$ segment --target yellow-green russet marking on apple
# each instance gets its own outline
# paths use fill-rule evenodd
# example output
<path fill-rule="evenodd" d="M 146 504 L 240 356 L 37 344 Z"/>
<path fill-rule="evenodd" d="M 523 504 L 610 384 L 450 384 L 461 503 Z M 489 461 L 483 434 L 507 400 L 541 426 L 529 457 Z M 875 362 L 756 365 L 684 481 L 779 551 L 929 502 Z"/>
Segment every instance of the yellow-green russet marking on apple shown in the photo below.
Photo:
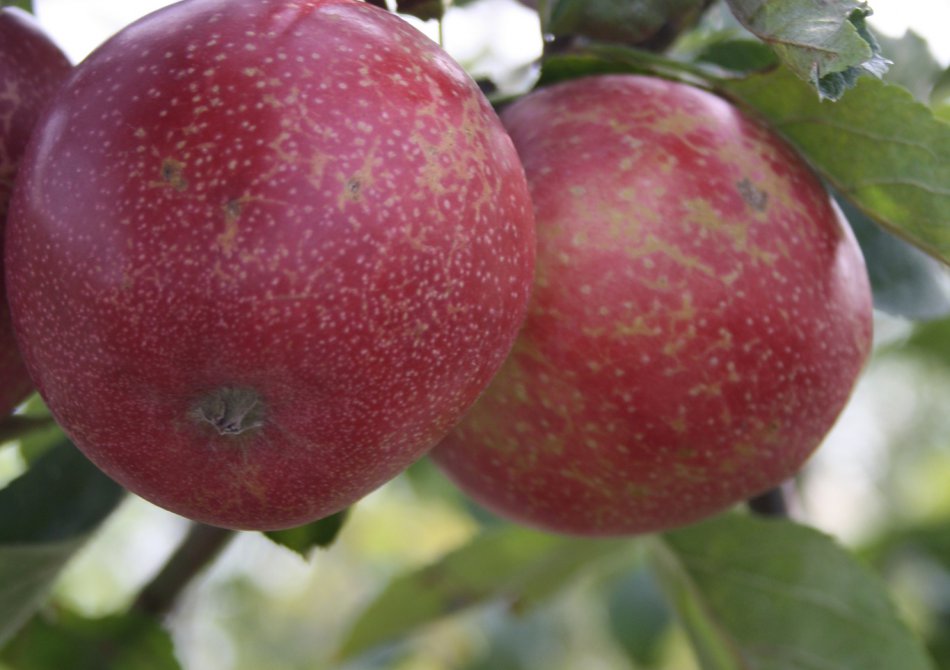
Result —
<path fill-rule="evenodd" d="M 649 532 L 695 521 L 772 487 L 794 473 L 818 445 L 845 403 L 870 348 L 871 296 L 860 250 L 817 179 L 788 145 L 720 98 L 682 84 L 636 76 L 607 76 L 576 80 L 532 93 L 506 109 L 502 116 L 524 163 L 535 208 L 539 240 L 537 277 L 525 326 L 508 361 L 477 405 L 433 453 L 434 459 L 467 493 L 505 517 L 553 531 L 597 536 Z"/>

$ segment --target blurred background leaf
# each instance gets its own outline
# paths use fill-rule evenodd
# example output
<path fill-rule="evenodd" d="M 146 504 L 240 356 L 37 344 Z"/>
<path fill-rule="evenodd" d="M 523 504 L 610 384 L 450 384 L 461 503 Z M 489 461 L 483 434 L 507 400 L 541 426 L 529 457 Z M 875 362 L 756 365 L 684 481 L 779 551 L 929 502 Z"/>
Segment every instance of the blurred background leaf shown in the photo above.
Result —
<path fill-rule="evenodd" d="M 5 6 L 11 6 L 20 8 L 33 14 L 33 5 L 32 0 L 5 0 L 2 2 L 0 2 L 0 7 Z"/>
<path fill-rule="evenodd" d="M 652 571 L 645 565 L 639 565 L 612 584 L 606 599 L 609 617 L 608 624 L 612 635 L 636 668 L 650 668 L 658 666 L 662 661 L 664 635 L 674 623 L 672 613 Z"/>
<path fill-rule="evenodd" d="M 913 31 L 907 31 L 902 37 L 894 38 L 875 33 L 875 37 L 880 44 L 882 52 L 892 63 L 888 71 L 883 77 L 885 81 L 903 86 L 919 101 L 927 103 L 936 82 L 943 70 L 932 54 L 926 41 Z"/>
<path fill-rule="evenodd" d="M 710 0 L 549 0 L 542 15 L 542 31 L 555 37 L 577 36 L 599 41 L 614 42 L 654 50 L 661 50 L 673 42 L 680 33 L 694 24 L 707 6 L 711 4 Z"/>
<path fill-rule="evenodd" d="M 123 490 L 94 466 L 70 443 L 64 441 L 38 459 L 29 470 L 0 491 L 0 644 L 16 631 L 42 602 L 57 574 L 95 529 L 112 511 L 121 499 Z"/>
<path fill-rule="evenodd" d="M 895 526 L 887 531 L 860 553 L 893 583 L 900 584 L 902 593 L 916 600 L 918 604 L 910 607 L 917 620 L 917 629 L 921 631 L 930 653 L 938 668 L 950 667 L 950 520 L 941 520 L 903 526 Z"/>
<path fill-rule="evenodd" d="M 481 533 L 466 545 L 448 554 L 439 561 L 420 570 L 396 577 L 357 619 L 344 639 L 340 653 L 342 658 L 350 658 L 381 644 L 410 634 L 426 624 L 463 609 L 498 597 L 523 610 L 535 605 L 559 590 L 581 570 L 596 561 L 629 547 L 630 543 L 624 540 L 590 540 L 561 537 L 507 525 Z"/>
<path fill-rule="evenodd" d="M 712 520 L 665 534 L 655 545 L 654 562 L 681 619 L 689 631 L 704 670 L 744 669 L 777 670 L 806 667 L 860 668 L 864 670 L 927 670 L 933 667 L 920 642 L 900 619 L 883 583 L 866 567 L 828 537 L 811 528 L 787 521 L 739 515 L 724 515 Z"/>
<path fill-rule="evenodd" d="M 0 659 L 17 670 L 151 670 L 179 670 L 180 666 L 175 658 L 171 637 L 155 621 L 134 612 L 97 619 L 87 619 L 66 611 L 59 611 L 54 616 L 34 618 L 3 651 Z"/>
<path fill-rule="evenodd" d="M 895 345 L 895 349 L 902 353 L 924 359 L 927 366 L 942 366 L 950 370 L 950 318 L 946 318 L 918 325 L 906 340 L 901 341 Z"/>
<path fill-rule="evenodd" d="M 21 416 L 35 424 L 35 429 L 19 436 L 19 450 L 26 463 L 33 463 L 48 450 L 66 439 L 65 435 L 54 421 L 48 409 L 39 394 L 35 392 L 18 412 L 17 416 Z"/>
<path fill-rule="evenodd" d="M 938 76 L 930 95 L 930 103 L 934 110 L 935 115 L 943 121 L 950 122 L 950 69 L 946 69 Z"/>

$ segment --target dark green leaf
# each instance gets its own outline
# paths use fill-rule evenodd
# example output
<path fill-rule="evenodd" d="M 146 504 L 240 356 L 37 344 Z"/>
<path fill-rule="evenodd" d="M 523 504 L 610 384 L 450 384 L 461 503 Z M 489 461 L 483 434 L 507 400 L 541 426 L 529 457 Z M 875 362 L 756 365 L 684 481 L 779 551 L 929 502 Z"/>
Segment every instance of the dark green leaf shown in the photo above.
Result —
<path fill-rule="evenodd" d="M 549 0 L 542 18 L 544 32 L 554 36 L 582 36 L 589 39 L 661 49 L 670 43 L 687 27 L 694 23 L 708 3 L 704 0 L 564 0 Z"/>
<path fill-rule="evenodd" d="M 13 545 L 0 545 L 0 646 L 20 628 L 43 602 L 52 583 L 69 558 L 83 544 L 80 539 L 41 544 Z"/>
<path fill-rule="evenodd" d="M 539 88 L 564 81 L 595 75 L 639 72 L 646 72 L 646 69 L 639 70 L 623 63 L 616 62 L 602 58 L 590 52 L 578 52 L 553 55 L 544 59 L 538 84 Z"/>
<path fill-rule="evenodd" d="M 844 199 L 838 197 L 838 202 L 852 227 L 859 242 L 866 261 L 876 308 L 891 314 L 915 320 L 931 320 L 950 314 L 950 268 L 877 225 L 859 210 Z"/>
<path fill-rule="evenodd" d="M 612 583 L 607 600 L 609 619 L 609 628 L 614 638 L 634 663 L 634 667 L 652 667 L 658 664 L 661 654 L 663 636 L 672 623 L 672 615 L 652 573 L 641 565 L 616 582 Z"/>
<path fill-rule="evenodd" d="M 122 496 L 122 489 L 91 463 L 70 442 L 62 442 L 44 455 L 23 475 L 12 482 L 0 492 L 0 545 L 46 543 L 72 539 L 92 531 L 114 508 Z"/>
<path fill-rule="evenodd" d="M 695 56 L 698 61 L 715 65 L 731 72 L 747 74 L 769 69 L 775 66 L 778 62 L 774 52 L 763 43 L 752 40 L 730 40 L 709 44 Z"/>
<path fill-rule="evenodd" d="M 874 220 L 934 256 L 950 263 L 950 125 L 938 121 L 926 106 L 916 101 L 907 91 L 872 78 L 865 78 L 838 103 L 821 103 L 804 83 L 783 68 L 767 74 L 755 75 L 741 80 L 721 81 L 719 85 L 729 95 L 754 108 L 766 121 L 794 144 L 821 174 L 845 197 Z"/>
<path fill-rule="evenodd" d="M 317 547 L 322 548 L 327 548 L 334 542 L 343 526 L 347 516 L 348 511 L 345 509 L 337 513 L 311 523 L 287 529 L 275 531 L 268 531 L 264 533 L 271 540 L 297 553 L 306 558 L 311 550 Z"/>
<path fill-rule="evenodd" d="M 541 87 L 562 81 L 601 74 L 624 73 L 649 74 L 699 83 L 705 83 L 712 75 L 696 65 L 669 58 L 638 49 L 602 43 L 591 43 L 572 51 L 549 56 L 543 62 L 539 80 L 537 86 Z"/>
<path fill-rule="evenodd" d="M 865 17 L 871 13 L 866 3 L 855 0 L 826 0 L 822 2 L 811 0 L 727 0 L 736 18 L 751 32 L 772 46 L 781 60 L 802 80 L 810 82 L 818 91 L 820 97 L 838 100 L 846 90 L 854 85 L 859 75 L 868 73 L 880 76 L 887 70 L 887 62 L 880 54 L 880 48 L 866 27 Z"/>
<path fill-rule="evenodd" d="M 442 0 L 397 0 L 396 4 L 397 12 L 414 16 L 422 20 L 427 20 L 434 19 L 441 20 L 444 14 L 445 8 Z"/>
<path fill-rule="evenodd" d="M 406 636 L 426 624 L 465 608 L 496 598 L 504 598 L 523 608 L 532 606 L 555 593 L 584 568 L 604 557 L 630 546 L 629 541 L 576 539 L 535 532 L 512 526 L 504 526 L 481 533 L 470 542 L 433 565 L 395 578 L 358 618 L 346 635 L 339 654 L 343 658 L 353 657 L 378 645 Z"/>
<path fill-rule="evenodd" d="M 122 489 L 83 457 L 71 443 L 63 442 L 37 460 L 26 473 L 0 491 L 0 643 L 16 630 L 41 602 L 54 577 L 88 536 L 115 507 L 122 496 Z"/>
<path fill-rule="evenodd" d="M 812 529 L 788 521 L 737 515 L 729 515 L 667 534 L 654 545 L 656 565 L 697 650 L 702 669 L 790 670 L 803 668 L 881 670 L 929 670 L 932 666 L 921 644 L 898 618 L 893 604 L 878 577 L 828 537 Z"/>
<path fill-rule="evenodd" d="M 0 658 L 17 670 L 162 670 L 178 670 L 180 666 L 175 658 L 171 638 L 155 621 L 136 613 L 97 619 L 87 619 L 65 611 L 58 611 L 54 618 L 35 617 L 4 650 Z"/>

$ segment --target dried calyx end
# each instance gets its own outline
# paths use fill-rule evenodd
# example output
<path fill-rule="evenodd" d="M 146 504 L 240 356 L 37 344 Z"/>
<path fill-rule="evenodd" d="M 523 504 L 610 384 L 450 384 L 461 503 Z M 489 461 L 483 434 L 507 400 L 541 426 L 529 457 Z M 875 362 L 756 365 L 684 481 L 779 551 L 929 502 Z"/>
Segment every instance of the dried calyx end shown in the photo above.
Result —
<path fill-rule="evenodd" d="M 191 415 L 196 421 L 209 424 L 222 436 L 235 436 L 262 427 L 264 419 L 264 405 L 258 392 L 250 388 L 224 387 L 213 391 L 201 397 L 192 408 Z"/>

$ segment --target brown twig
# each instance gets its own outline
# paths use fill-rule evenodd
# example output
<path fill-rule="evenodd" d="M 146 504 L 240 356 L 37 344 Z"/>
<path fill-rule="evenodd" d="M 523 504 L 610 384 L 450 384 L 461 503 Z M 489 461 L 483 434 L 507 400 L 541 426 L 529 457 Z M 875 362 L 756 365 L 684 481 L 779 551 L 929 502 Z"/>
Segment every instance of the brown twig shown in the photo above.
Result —
<path fill-rule="evenodd" d="M 790 517 L 790 510 L 789 497 L 787 489 L 788 484 L 784 484 L 769 490 L 761 494 L 750 499 L 747 504 L 750 510 L 755 513 L 762 516 L 778 518 L 786 518 Z"/>
<path fill-rule="evenodd" d="M 142 589 L 131 609 L 162 619 L 172 608 L 179 595 L 201 570 L 213 560 L 236 534 L 233 530 L 219 528 L 202 524 L 194 524 L 179 547 L 156 576 Z"/>

